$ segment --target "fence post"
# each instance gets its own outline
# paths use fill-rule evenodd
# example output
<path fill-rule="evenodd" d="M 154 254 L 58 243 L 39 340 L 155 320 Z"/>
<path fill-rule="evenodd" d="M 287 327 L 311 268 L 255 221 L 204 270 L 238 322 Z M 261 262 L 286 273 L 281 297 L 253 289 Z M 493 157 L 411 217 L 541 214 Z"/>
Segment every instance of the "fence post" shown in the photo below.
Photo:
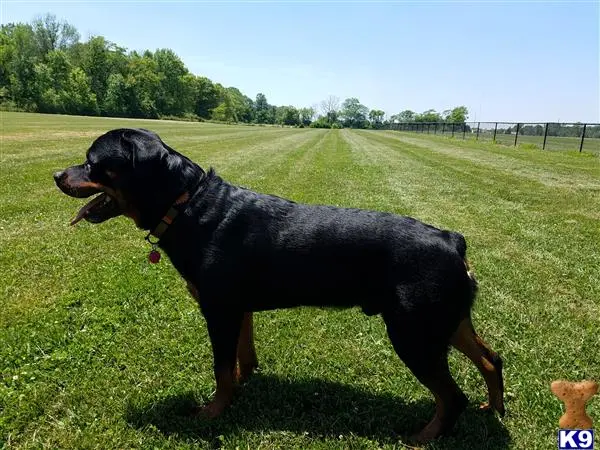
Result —
<path fill-rule="evenodd" d="M 463 122 L 463 140 L 465 140 L 466 136 L 466 122 Z"/>
<path fill-rule="evenodd" d="M 518 135 L 520 128 L 520 123 L 517 123 L 517 125 L 515 137 L 514 145 L 516 148 L 517 143 Z"/>
<path fill-rule="evenodd" d="M 443 122 L 442 134 L 446 133 L 445 132 L 445 122 Z"/>
<path fill-rule="evenodd" d="M 438 124 L 436 121 L 434 128 L 434 134 L 437 134 L 437 130 Z"/>
<path fill-rule="evenodd" d="M 428 122 L 427 127 L 427 134 L 431 133 L 430 132 L 430 125 Z"/>
<path fill-rule="evenodd" d="M 547 137 L 548 131 L 549 122 L 545 124 L 544 138 L 543 143 L 543 148 L 541 149 L 545 150 Z"/>
<path fill-rule="evenodd" d="M 478 140 L 480 129 L 480 122 L 478 122 L 477 130 L 476 139 L 477 140 Z"/>
<path fill-rule="evenodd" d="M 456 124 L 452 123 L 452 137 L 454 137 L 455 128 L 454 125 Z"/>
<path fill-rule="evenodd" d="M 580 152 L 582 152 L 583 145 L 584 143 L 586 128 L 587 124 L 584 124 L 583 126 L 583 130 L 580 144 L 579 151 Z"/>

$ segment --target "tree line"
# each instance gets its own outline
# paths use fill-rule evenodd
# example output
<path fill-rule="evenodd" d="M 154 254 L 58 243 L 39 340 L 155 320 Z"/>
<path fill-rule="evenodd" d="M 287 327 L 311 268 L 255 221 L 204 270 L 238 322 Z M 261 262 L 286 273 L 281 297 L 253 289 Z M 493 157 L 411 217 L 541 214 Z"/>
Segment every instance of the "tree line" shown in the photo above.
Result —
<path fill-rule="evenodd" d="M 391 122 L 406 121 L 441 121 L 464 122 L 468 114 L 467 108 L 463 106 L 439 113 L 434 110 L 417 113 L 407 110 L 386 119 L 384 111 L 367 107 L 354 97 L 343 100 L 332 95 L 317 105 L 301 107 L 271 105 L 263 93 L 258 93 L 253 100 L 234 87 L 227 87 L 206 77 L 191 74 L 181 59 L 170 49 L 130 51 L 100 36 L 94 36 L 82 43 L 75 27 L 51 14 L 35 18 L 31 23 L 11 23 L 0 26 L 0 107 L 36 112 L 142 118 L 178 118 L 182 119 L 331 128 L 386 128 Z"/>

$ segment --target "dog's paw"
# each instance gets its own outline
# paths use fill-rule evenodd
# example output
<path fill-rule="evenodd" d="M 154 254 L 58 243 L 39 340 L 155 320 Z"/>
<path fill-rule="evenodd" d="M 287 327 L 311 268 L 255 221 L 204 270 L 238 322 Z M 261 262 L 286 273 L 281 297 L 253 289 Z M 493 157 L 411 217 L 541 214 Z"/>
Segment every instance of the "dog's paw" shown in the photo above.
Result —
<path fill-rule="evenodd" d="M 245 384 L 252 376 L 258 369 L 258 364 L 241 364 L 235 368 L 234 373 L 234 380 L 236 384 L 241 385 Z"/>
<path fill-rule="evenodd" d="M 198 409 L 197 415 L 206 419 L 213 419 L 219 417 L 233 402 L 233 391 L 229 392 L 230 391 L 220 392 L 217 390 L 213 399 Z"/>
<path fill-rule="evenodd" d="M 214 419 L 220 416 L 224 411 L 228 405 L 228 404 L 214 400 L 201 407 L 197 411 L 197 416 L 198 416 L 204 419 Z"/>

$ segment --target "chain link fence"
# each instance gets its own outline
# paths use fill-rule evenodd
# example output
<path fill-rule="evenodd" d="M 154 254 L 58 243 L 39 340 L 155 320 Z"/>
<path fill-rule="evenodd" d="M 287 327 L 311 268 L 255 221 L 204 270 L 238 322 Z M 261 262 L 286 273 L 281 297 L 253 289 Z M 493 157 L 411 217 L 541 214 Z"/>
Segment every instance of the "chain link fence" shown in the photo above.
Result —
<path fill-rule="evenodd" d="M 452 137 L 462 139 L 469 139 L 519 147 L 554 151 L 567 150 L 585 151 L 600 155 L 600 123 L 549 123 L 475 122 L 456 123 L 438 122 L 401 122 L 389 124 L 386 128 L 392 130 L 412 132 Z"/>

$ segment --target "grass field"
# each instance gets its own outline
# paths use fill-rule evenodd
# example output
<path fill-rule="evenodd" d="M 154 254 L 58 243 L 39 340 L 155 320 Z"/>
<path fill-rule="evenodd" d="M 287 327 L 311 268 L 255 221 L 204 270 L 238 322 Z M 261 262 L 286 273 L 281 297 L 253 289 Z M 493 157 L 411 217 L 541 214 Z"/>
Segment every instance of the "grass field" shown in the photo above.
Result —
<path fill-rule="evenodd" d="M 450 353 L 452 371 L 471 402 L 452 436 L 437 441 L 429 448 L 556 449 L 556 429 L 563 405 L 549 391 L 550 382 L 556 378 L 600 380 L 600 161 L 596 155 L 573 152 L 545 152 L 389 131 L 291 129 L 2 113 L 0 168 L 0 343 L 0 447 L 13 448 L 357 448 L 403 448 L 401 436 L 416 429 L 433 414 L 434 401 L 394 354 L 380 318 L 363 316 L 358 310 L 330 311 L 306 308 L 255 314 L 256 344 L 262 369 L 240 393 L 234 406 L 221 418 L 209 423 L 185 417 L 187 407 L 210 398 L 214 386 L 210 345 L 202 316 L 167 258 L 157 265 L 148 265 L 144 233 L 121 217 L 99 225 L 67 226 L 83 201 L 63 196 L 53 184 L 52 172 L 81 161 L 92 139 L 111 128 L 138 125 L 156 130 L 167 143 L 236 184 L 302 201 L 394 211 L 466 234 L 470 260 L 481 285 L 473 319 L 481 335 L 505 358 L 507 416 L 502 419 L 476 410 L 486 393 L 479 372 L 461 355 Z M 600 394 L 589 403 L 588 414 L 600 422 Z"/>

